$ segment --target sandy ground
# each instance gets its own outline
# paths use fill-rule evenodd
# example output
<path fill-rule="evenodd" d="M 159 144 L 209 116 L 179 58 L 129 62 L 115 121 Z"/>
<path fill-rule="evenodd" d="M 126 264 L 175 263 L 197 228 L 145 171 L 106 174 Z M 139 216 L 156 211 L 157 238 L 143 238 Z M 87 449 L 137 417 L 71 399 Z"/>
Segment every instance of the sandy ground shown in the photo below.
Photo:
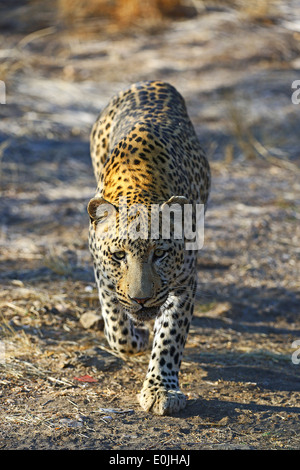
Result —
<path fill-rule="evenodd" d="M 35 25 L 36 6 L 28 16 L 32 22 L 21 22 L 26 10 L 14 9 L 2 17 L 0 77 L 6 85 L 6 104 L 0 107 L 0 165 L 1 187 L 0 212 L 0 327 L 0 449 L 192 450 L 209 449 L 300 449 L 300 437 L 299 208 L 299 106 L 292 103 L 292 83 L 299 78 L 300 27 L 298 2 L 279 2 L 262 16 L 211 1 L 211 6 L 190 19 L 148 23 L 136 21 L 130 30 L 118 30 L 105 20 L 95 32 L 95 25 L 67 31 L 53 20 L 51 11 L 45 8 L 43 24 Z M 95 189 L 88 144 L 91 125 L 112 94 L 134 82 L 148 78 L 166 80 L 177 87 L 184 97 L 199 137 L 207 151 L 212 168 L 213 186 L 206 222 L 205 245 L 199 256 L 199 285 L 194 319 L 185 351 L 181 373 L 181 386 L 189 399 L 186 409 L 174 416 L 158 417 L 141 411 L 136 399 L 146 371 L 149 352 L 123 360 L 110 353 L 103 334 L 101 319 L 88 328 L 84 322 L 87 313 L 100 314 L 90 255 L 87 246 L 88 217 L 85 208 Z"/>

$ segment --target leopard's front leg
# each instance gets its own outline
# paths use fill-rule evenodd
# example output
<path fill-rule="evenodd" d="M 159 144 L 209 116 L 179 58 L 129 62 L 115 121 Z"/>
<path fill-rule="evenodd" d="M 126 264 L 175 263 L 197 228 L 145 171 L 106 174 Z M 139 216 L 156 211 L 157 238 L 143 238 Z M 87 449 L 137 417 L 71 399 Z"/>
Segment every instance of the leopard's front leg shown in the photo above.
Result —
<path fill-rule="evenodd" d="M 186 340 L 193 312 L 193 290 L 191 289 L 180 295 L 171 295 L 169 298 L 163 313 L 156 321 L 155 325 L 153 347 L 147 374 L 141 391 L 139 395 L 139 401 L 142 408 L 146 411 L 150 411 L 158 415 L 165 415 L 177 412 L 185 407 L 186 403 L 186 396 L 180 391 L 179 384 L 178 375 L 181 363 L 182 355 Z"/>

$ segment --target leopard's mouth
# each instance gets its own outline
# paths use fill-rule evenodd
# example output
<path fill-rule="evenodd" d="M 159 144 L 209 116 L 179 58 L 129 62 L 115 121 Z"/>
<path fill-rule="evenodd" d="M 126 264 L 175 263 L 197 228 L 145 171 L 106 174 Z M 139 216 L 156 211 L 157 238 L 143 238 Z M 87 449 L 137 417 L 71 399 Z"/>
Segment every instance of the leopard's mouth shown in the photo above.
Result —
<path fill-rule="evenodd" d="M 160 315 L 160 306 L 154 306 L 150 307 L 143 307 L 138 310 L 128 309 L 127 307 L 126 311 L 131 318 L 135 321 L 141 322 L 146 321 L 148 321 L 157 317 Z"/>
<path fill-rule="evenodd" d="M 161 314 L 162 310 L 161 310 L 166 301 L 166 298 L 161 299 L 158 301 L 156 301 L 154 305 L 147 306 L 143 305 L 137 305 L 133 303 L 129 303 L 127 299 L 123 299 L 119 298 L 118 300 L 123 307 L 130 318 L 136 322 L 141 322 L 149 320 L 156 318 Z"/>

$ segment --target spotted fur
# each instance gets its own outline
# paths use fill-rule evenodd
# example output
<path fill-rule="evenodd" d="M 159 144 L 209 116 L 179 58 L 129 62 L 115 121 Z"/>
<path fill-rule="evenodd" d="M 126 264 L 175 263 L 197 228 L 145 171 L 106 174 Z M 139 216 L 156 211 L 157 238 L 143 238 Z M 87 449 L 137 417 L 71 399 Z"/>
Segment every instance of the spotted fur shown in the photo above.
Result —
<path fill-rule="evenodd" d="M 207 203 L 210 184 L 210 173 L 209 166 L 187 113 L 184 100 L 172 85 L 158 81 L 136 83 L 113 98 L 94 124 L 91 135 L 91 156 L 97 183 L 96 196 L 89 202 L 88 211 L 91 219 L 89 241 L 105 326 L 105 333 L 111 348 L 118 353 L 135 353 L 147 347 L 149 333 L 143 322 L 155 318 L 154 335 L 151 357 L 146 377 L 139 398 L 142 409 L 161 415 L 176 412 L 185 407 L 186 399 L 179 388 L 178 375 L 183 351 L 192 317 L 196 283 L 196 251 L 185 250 L 185 240 L 172 238 L 166 240 L 159 231 L 157 239 L 150 238 L 150 220 L 146 218 L 148 237 L 134 239 L 121 237 L 119 229 L 122 223 L 135 222 L 138 213 L 130 214 L 130 209 L 141 203 L 150 211 L 153 203 L 162 208 L 175 203 L 181 207 L 185 204 Z M 126 198 L 128 211 L 124 215 L 120 205 L 120 198 Z M 116 235 L 108 230 L 115 220 Z"/>

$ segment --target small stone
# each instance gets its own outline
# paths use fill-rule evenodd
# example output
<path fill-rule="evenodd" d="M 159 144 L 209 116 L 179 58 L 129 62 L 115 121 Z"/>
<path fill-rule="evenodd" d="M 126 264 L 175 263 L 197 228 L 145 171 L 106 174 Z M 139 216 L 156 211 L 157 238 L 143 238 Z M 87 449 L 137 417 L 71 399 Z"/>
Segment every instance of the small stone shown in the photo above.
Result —
<path fill-rule="evenodd" d="M 94 327 L 101 328 L 99 329 L 103 328 L 104 324 L 102 316 L 98 314 L 96 314 L 92 312 L 85 312 L 80 318 L 80 322 L 83 327 L 83 328 L 88 329 Z"/>

